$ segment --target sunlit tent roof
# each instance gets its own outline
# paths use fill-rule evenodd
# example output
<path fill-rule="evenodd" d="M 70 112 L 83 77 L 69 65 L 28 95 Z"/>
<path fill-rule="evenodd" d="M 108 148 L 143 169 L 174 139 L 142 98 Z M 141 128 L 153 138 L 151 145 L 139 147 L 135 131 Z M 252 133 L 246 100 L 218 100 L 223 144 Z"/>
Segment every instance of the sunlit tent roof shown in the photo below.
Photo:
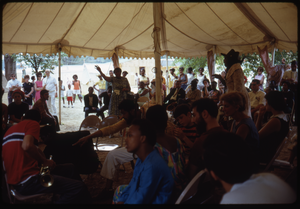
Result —
<path fill-rule="evenodd" d="M 58 3 L 8 3 L 3 7 L 2 32 L 2 54 L 23 53 L 49 54 L 58 52 L 57 43 L 61 44 L 63 52 L 75 56 L 111 57 L 118 48 L 118 57 L 125 57 L 148 58 L 154 57 L 154 48 L 153 31 L 154 27 L 153 12 L 153 3 L 74 3 L 60 2 Z M 215 53 L 226 53 L 232 48 L 241 53 L 248 53 L 257 52 L 257 45 L 262 49 L 265 45 L 272 46 L 280 50 L 290 50 L 297 51 L 298 41 L 298 16 L 296 4 L 291 3 L 256 3 L 162 3 L 162 17 L 160 25 L 161 39 L 161 56 L 168 52 L 168 56 L 179 57 L 197 57 L 206 56 L 208 51 L 215 47 Z"/>

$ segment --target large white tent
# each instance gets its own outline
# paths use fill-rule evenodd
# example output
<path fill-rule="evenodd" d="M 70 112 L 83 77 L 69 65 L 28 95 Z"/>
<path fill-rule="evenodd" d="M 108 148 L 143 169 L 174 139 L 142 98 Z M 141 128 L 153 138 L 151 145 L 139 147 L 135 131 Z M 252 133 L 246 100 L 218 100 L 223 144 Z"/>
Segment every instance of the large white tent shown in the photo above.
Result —
<path fill-rule="evenodd" d="M 60 43 L 64 52 L 74 56 L 112 57 L 113 53 L 118 49 L 118 56 L 142 58 L 154 57 L 154 42 L 153 38 L 154 20 L 153 3 L 74 3 L 61 2 L 57 3 L 8 3 L 3 6 L 2 35 L 2 54 L 23 53 L 49 54 L 58 52 L 57 44 Z M 195 57 L 206 56 L 208 51 L 215 47 L 215 53 L 226 53 L 232 48 L 241 53 L 245 53 L 257 51 L 257 45 L 261 48 L 272 43 L 279 51 L 284 49 L 297 51 L 298 39 L 298 16 L 296 4 L 291 3 L 182 3 L 159 3 L 161 11 L 159 25 L 161 36 L 160 40 L 161 54 L 168 52 L 168 56 L 181 57 Z"/>
<path fill-rule="evenodd" d="M 51 3 L 32 3 L 8 3 L 3 6 L 2 33 L 2 54 L 23 53 L 50 54 L 62 51 L 72 56 L 115 57 L 149 58 L 156 57 L 156 69 L 160 69 L 160 56 L 165 55 L 176 57 L 197 57 L 226 53 L 231 49 L 244 53 L 257 52 L 257 46 L 261 48 L 268 46 L 269 52 L 275 49 L 297 51 L 298 41 L 298 12 L 295 4 L 282 2 L 278 3 L 261 2 L 251 3 L 211 3 L 201 2 L 183 3 L 179 2 L 167 3 L 69 3 L 65 2 Z M 210 72 L 215 67 L 209 63 Z M 160 79 L 160 73 L 156 73 L 157 79 Z"/>

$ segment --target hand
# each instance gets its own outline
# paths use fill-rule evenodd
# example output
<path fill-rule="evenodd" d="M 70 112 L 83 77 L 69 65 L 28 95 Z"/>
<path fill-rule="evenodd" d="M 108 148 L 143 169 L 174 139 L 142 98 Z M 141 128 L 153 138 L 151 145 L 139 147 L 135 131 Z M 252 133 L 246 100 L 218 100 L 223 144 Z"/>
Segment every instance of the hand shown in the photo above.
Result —
<path fill-rule="evenodd" d="M 55 97 L 59 97 L 57 95 L 57 91 L 55 94 Z"/>
<path fill-rule="evenodd" d="M 182 131 L 181 129 L 177 128 L 175 129 L 174 130 L 174 136 L 180 138 L 178 139 L 182 139 L 186 136 L 185 135 Z"/>
<path fill-rule="evenodd" d="M 80 147 L 85 144 L 88 140 L 89 139 L 88 136 L 84 137 L 80 139 L 75 143 L 71 146 L 75 146 L 79 144 L 80 146 Z"/>
<path fill-rule="evenodd" d="M 218 79 L 222 79 L 221 75 L 219 74 L 213 74 L 212 77 Z"/>
<path fill-rule="evenodd" d="M 95 65 L 95 67 L 101 74 L 101 68 L 97 65 Z"/>
<path fill-rule="evenodd" d="M 264 106 L 260 107 L 259 112 L 259 117 L 263 117 L 266 112 L 266 108 L 267 107 Z"/>
<path fill-rule="evenodd" d="M 96 110 L 96 107 L 92 107 L 92 110 Z"/>
<path fill-rule="evenodd" d="M 55 168 L 56 164 L 53 160 L 47 159 L 42 163 L 44 167 L 48 166 L 52 169 Z"/>
<path fill-rule="evenodd" d="M 29 98 L 31 96 L 25 95 L 26 98 Z"/>

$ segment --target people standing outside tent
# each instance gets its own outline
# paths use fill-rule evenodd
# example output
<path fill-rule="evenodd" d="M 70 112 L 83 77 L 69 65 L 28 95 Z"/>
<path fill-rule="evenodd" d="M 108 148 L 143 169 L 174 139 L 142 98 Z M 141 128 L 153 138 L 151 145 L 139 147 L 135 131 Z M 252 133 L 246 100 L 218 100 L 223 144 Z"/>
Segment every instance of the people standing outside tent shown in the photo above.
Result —
<path fill-rule="evenodd" d="M 191 67 L 190 66 L 187 70 L 187 85 L 188 87 L 191 83 L 191 82 L 194 78 L 193 68 Z"/>
<path fill-rule="evenodd" d="M 178 80 L 178 76 L 174 73 L 175 71 L 174 67 L 173 69 L 172 67 L 170 70 L 169 81 L 169 86 L 168 84 L 169 90 L 170 92 L 170 89 L 174 87 L 174 83 L 177 78 Z"/>
<path fill-rule="evenodd" d="M 37 75 L 37 80 L 34 85 L 35 91 L 36 91 L 35 96 L 35 102 L 39 100 L 40 98 L 40 92 L 43 88 L 42 74 L 43 73 L 39 72 L 35 75 Z"/>
<path fill-rule="evenodd" d="M 197 86 L 198 90 L 202 91 L 203 87 L 204 89 L 204 85 L 203 82 L 205 78 L 206 80 L 206 76 L 202 73 L 204 72 L 204 68 L 202 67 L 201 67 L 198 69 L 199 73 L 197 76 L 198 82 Z"/>
<path fill-rule="evenodd" d="M 32 85 L 33 83 L 33 88 L 34 90 L 32 94 L 32 101 L 35 101 L 35 96 L 36 92 L 35 87 L 35 76 L 31 76 L 32 83 L 31 81 Z"/>
<path fill-rule="evenodd" d="M 67 107 L 65 105 L 65 99 L 64 101 L 65 93 L 65 85 L 64 87 L 63 82 L 61 79 L 60 83 L 61 91 L 61 96 L 63 103 L 63 107 Z"/>
<path fill-rule="evenodd" d="M 149 80 L 149 76 L 148 78 L 145 74 L 145 70 L 143 67 L 140 72 L 140 74 L 138 80 L 138 86 L 142 80 L 147 87 L 150 83 Z"/>
<path fill-rule="evenodd" d="M 8 106 L 11 102 L 12 104 L 12 95 L 13 91 L 17 90 L 18 89 L 20 90 L 22 86 L 21 82 L 20 81 L 16 79 L 16 74 L 12 73 L 11 76 L 11 81 L 10 79 L 7 83 L 6 89 L 7 88 L 9 89 L 8 96 Z"/>
<path fill-rule="evenodd" d="M 100 80 L 96 82 L 93 86 L 93 90 L 94 88 L 98 93 L 98 99 L 100 95 L 100 94 L 106 91 L 106 82 L 102 77 L 101 75 L 98 75 L 98 77 Z M 100 101 L 99 99 L 99 103 L 100 105 Z"/>
<path fill-rule="evenodd" d="M 78 94 L 78 97 L 82 105 L 82 92 L 80 82 L 78 79 L 78 77 L 75 73 L 73 76 L 74 81 L 73 79 L 72 84 L 74 86 L 73 93 L 73 105 L 75 105 L 76 94 L 77 96 Z"/>
<path fill-rule="evenodd" d="M 57 80 L 52 76 L 50 76 L 50 70 L 48 69 L 45 70 L 46 76 L 43 80 L 43 88 L 47 90 L 48 90 L 49 97 L 48 100 L 47 104 L 49 111 L 53 116 L 57 116 L 57 112 L 55 104 L 55 99 L 57 96 Z"/>
<path fill-rule="evenodd" d="M 110 100 L 109 107 L 109 115 L 122 115 L 122 114 L 118 108 L 118 106 L 121 102 L 122 100 L 127 98 L 127 92 L 130 92 L 131 89 L 128 81 L 127 78 L 121 77 L 121 73 L 122 71 L 121 69 L 117 67 L 114 71 L 115 77 L 108 77 L 102 72 L 100 67 L 97 65 L 96 64 L 96 68 L 100 73 L 105 80 L 112 83 L 112 88 L 113 92 Z"/>
<path fill-rule="evenodd" d="M 73 92 L 71 88 L 71 84 L 68 84 L 68 90 L 66 91 L 66 95 L 68 103 L 68 108 L 70 108 L 70 102 L 73 109 L 74 106 L 73 105 Z"/>
<path fill-rule="evenodd" d="M 135 85 L 138 86 L 138 81 L 139 77 L 137 72 L 135 75 Z"/>
<path fill-rule="evenodd" d="M 34 88 L 32 83 L 30 82 L 29 81 L 29 75 L 25 75 L 24 78 L 24 82 L 22 86 L 22 89 L 25 94 L 24 96 L 25 96 L 24 102 L 28 104 L 29 105 L 29 109 L 33 108 L 32 107 L 32 94 L 34 90 L 33 88 Z"/>
<path fill-rule="evenodd" d="M 187 85 L 187 80 L 188 82 L 187 75 L 183 73 L 184 69 L 185 68 L 181 67 L 179 69 L 180 75 L 179 73 L 179 77 L 178 81 L 179 80 L 181 84 L 181 88 L 184 90 L 186 89 Z"/>

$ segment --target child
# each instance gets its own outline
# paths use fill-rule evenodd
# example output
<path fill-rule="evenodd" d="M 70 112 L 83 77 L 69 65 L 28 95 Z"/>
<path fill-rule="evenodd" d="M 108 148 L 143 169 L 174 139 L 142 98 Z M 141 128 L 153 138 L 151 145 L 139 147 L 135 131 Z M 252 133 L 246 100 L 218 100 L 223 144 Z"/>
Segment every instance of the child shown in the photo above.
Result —
<path fill-rule="evenodd" d="M 189 156 L 191 147 L 192 147 L 195 141 L 199 136 L 199 134 L 197 134 L 197 130 L 196 126 L 192 121 L 191 112 L 190 107 L 186 104 L 182 104 L 177 106 L 173 113 L 175 120 L 179 123 L 179 127 L 174 130 L 174 136 L 178 137 L 182 142 L 184 146 L 186 156 Z M 185 158 L 188 159 L 188 158 L 189 157 Z"/>
<path fill-rule="evenodd" d="M 65 105 L 64 97 L 66 96 L 64 95 L 65 89 L 65 85 L 64 87 L 63 82 L 61 79 L 60 83 L 61 81 L 61 96 L 63 103 L 63 107 L 67 107 Z"/>
<path fill-rule="evenodd" d="M 68 84 L 68 89 L 70 89 L 66 91 L 66 93 L 68 104 L 68 109 L 70 106 L 70 102 L 71 104 L 73 109 L 74 105 L 73 107 L 73 91 L 71 90 L 71 86 L 72 85 Z"/>
<path fill-rule="evenodd" d="M 156 133 L 151 122 L 145 119 L 139 119 L 133 121 L 128 131 L 125 141 L 127 151 L 138 156 L 131 181 L 130 181 L 129 185 L 122 185 L 117 188 L 113 199 L 113 203 L 118 204 L 164 204 L 169 203 L 172 193 L 174 185 L 174 180 L 166 162 L 165 161 L 154 147 L 156 143 Z"/>

